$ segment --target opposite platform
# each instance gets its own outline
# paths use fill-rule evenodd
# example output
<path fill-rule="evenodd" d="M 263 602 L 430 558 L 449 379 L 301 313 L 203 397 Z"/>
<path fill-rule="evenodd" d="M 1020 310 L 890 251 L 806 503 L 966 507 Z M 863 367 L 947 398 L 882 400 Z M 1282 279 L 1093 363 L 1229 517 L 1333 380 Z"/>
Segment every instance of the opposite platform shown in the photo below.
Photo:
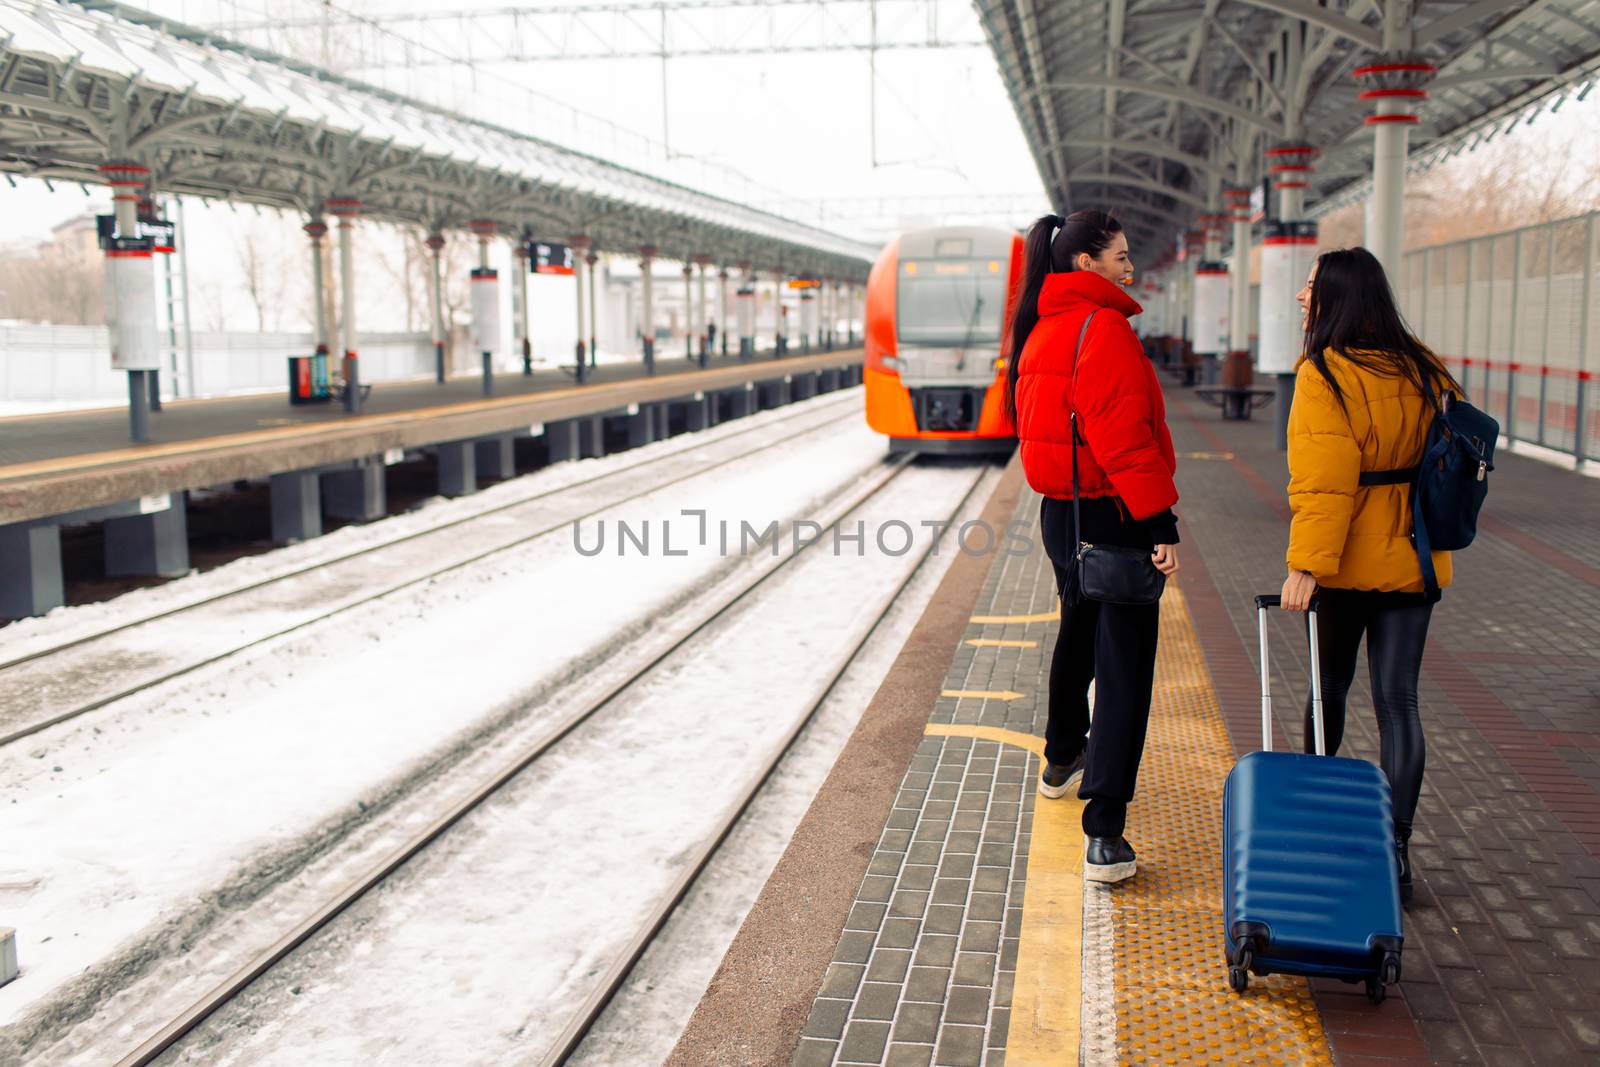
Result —
<path fill-rule="evenodd" d="M 483 397 L 480 378 L 458 378 L 441 385 L 431 382 L 379 383 L 359 416 L 332 404 L 292 408 L 282 395 L 171 402 L 152 421 L 153 442 L 135 445 L 127 442 L 127 412 L 115 409 L 0 419 L 0 525 L 230 481 L 353 461 L 389 451 L 528 431 L 534 425 L 597 415 L 637 405 L 753 388 L 858 366 L 863 358 L 859 348 L 820 354 L 747 360 L 719 356 L 704 370 L 686 359 L 660 359 L 652 376 L 636 363 L 596 367 L 589 382 L 579 386 L 560 370 L 542 370 L 532 377 L 497 375 L 494 397 Z"/>

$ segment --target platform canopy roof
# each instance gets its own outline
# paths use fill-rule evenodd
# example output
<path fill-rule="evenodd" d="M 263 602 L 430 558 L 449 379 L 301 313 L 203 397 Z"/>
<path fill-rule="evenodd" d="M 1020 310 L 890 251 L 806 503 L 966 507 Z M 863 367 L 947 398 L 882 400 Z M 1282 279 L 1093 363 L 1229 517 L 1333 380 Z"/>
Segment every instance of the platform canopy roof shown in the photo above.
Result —
<path fill-rule="evenodd" d="M 1110 205 L 1142 239 L 1165 245 L 1198 214 L 1216 211 L 1215 185 L 1256 184 L 1264 172 L 1264 149 L 1298 141 L 1320 149 L 1309 195 L 1313 213 L 1362 194 L 1369 183 L 1374 138 L 1365 121 L 1373 106 L 1359 95 L 1374 88 L 1374 75 L 1354 76 L 1359 68 L 1430 65 L 1438 71 L 1418 78 L 1428 94 L 1411 135 L 1412 160 L 1425 166 L 1541 109 L 1587 92 L 1600 66 L 1600 0 L 1000 0 L 975 1 L 1048 195 L 1059 211 Z"/>
<path fill-rule="evenodd" d="M 602 251 L 634 252 L 647 244 L 669 259 L 705 255 L 724 265 L 748 260 L 759 269 L 817 273 L 843 280 L 864 280 L 876 247 L 560 147 L 526 132 L 494 126 L 110 2 L 77 6 L 39 0 L 0 0 L 0 172 L 41 178 L 99 183 L 102 164 L 130 162 L 147 167 L 157 193 L 194 194 L 310 212 L 331 198 L 360 200 L 363 214 L 442 229 L 491 218 L 510 236 L 528 227 L 542 240 L 588 235 Z"/>

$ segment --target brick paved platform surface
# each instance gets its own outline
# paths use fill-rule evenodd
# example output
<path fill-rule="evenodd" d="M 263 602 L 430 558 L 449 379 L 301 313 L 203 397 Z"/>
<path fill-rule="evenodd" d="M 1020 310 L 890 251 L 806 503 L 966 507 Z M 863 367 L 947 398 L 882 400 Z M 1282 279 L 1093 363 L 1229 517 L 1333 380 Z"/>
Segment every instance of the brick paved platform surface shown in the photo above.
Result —
<path fill-rule="evenodd" d="M 1497 1065 L 1600 1062 L 1600 537 L 1600 481 L 1503 451 L 1476 544 L 1457 556 L 1456 582 L 1434 615 L 1422 681 L 1422 715 L 1428 743 L 1428 766 L 1412 849 L 1418 882 L 1415 900 L 1407 911 L 1403 998 L 1428 1055 L 1410 1057 L 1398 1046 L 1404 1027 L 1337 1049 L 1340 1064 L 1368 1062 L 1357 1054 Z M 1169 385 L 1170 421 L 1180 458 L 1186 592 L 1237 752 L 1259 745 L 1255 617 L 1249 596 L 1281 586 L 1287 533 L 1286 458 L 1272 447 L 1270 418 L 1224 423 L 1213 408 Z M 1376 760 L 1378 739 L 1364 668 L 1358 672 L 1342 754 Z M 1303 643 L 1280 617 L 1273 638 L 1275 683 L 1284 694 L 1304 692 L 1307 664 Z M 1330 1028 L 1361 1029 L 1365 1013 L 1343 986 L 1319 990 L 1319 1005 Z M 1281 700 L 1280 732 L 1299 742 L 1297 701 Z"/>
<path fill-rule="evenodd" d="M 1267 1045 L 1310 1013 L 1316 1017 L 1306 1035 L 1343 1067 L 1395 1063 L 1600 1064 L 1600 542 L 1600 482 L 1508 452 L 1495 476 L 1478 543 L 1458 557 L 1457 582 L 1435 615 L 1421 688 L 1430 759 L 1413 845 L 1418 892 L 1406 915 L 1405 980 L 1382 1007 L 1371 1006 L 1357 987 L 1323 981 L 1274 991 L 1277 1008 L 1222 1027 L 1228 1062 L 1297 1062 Z M 1013 745 L 981 737 L 929 736 L 913 759 L 794 1052 L 793 1065 L 1057 1063 L 1023 1048 L 1012 1020 L 1031 850 L 1039 846 L 1035 788 L 1039 758 Z M 1183 574 L 1163 618 L 1163 655 L 1186 639 L 1203 653 L 1202 688 L 1218 728 L 1219 766 L 1260 745 L 1254 597 L 1281 585 L 1288 519 L 1285 457 L 1272 448 L 1270 418 L 1224 423 L 1212 406 L 1169 386 L 1170 420 L 1180 457 Z M 1042 736 L 1048 663 L 1056 632 L 1052 584 L 1042 553 L 995 559 L 965 640 L 950 665 L 929 730 L 981 728 Z M 1129 948 L 1150 937 L 1129 897 L 1108 909 L 1089 886 L 1082 903 L 1082 979 L 1040 991 L 1041 1015 L 1059 1012 L 1063 997 L 1083 1006 L 1065 1023 L 1085 1063 L 1120 1062 L 1130 1040 L 1147 1040 L 1152 1062 L 1189 1062 L 1195 1034 L 1166 1008 L 1129 996 Z M 1189 1005 L 1232 998 L 1202 946 L 1170 964 L 1165 988 L 1189 990 Z M 1308 669 L 1302 629 L 1275 615 L 1273 667 L 1279 694 L 1303 693 Z M 1352 695 L 1344 754 L 1375 760 L 1378 738 L 1363 670 Z M 1276 744 L 1299 746 L 1298 700 L 1280 699 Z M 1144 804 L 1166 785 L 1154 774 L 1140 778 Z M 1129 835 L 1152 832 L 1136 798 Z M 1038 497 L 1024 493 L 1016 517 L 1032 523 Z M 1178 713 L 1158 691 L 1156 715 Z M 1207 921 L 1202 907 L 1184 921 Z"/>

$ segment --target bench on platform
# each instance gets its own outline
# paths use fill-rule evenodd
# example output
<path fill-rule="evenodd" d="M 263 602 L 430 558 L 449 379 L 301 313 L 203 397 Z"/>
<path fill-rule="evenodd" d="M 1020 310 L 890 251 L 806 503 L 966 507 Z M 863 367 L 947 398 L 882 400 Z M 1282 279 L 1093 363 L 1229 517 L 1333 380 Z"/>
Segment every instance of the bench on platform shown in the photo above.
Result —
<path fill-rule="evenodd" d="M 1249 420 L 1254 409 L 1271 403 L 1275 395 L 1274 390 L 1247 386 L 1235 386 L 1218 385 L 1197 387 L 1196 394 L 1221 409 L 1224 419 L 1239 420 Z"/>

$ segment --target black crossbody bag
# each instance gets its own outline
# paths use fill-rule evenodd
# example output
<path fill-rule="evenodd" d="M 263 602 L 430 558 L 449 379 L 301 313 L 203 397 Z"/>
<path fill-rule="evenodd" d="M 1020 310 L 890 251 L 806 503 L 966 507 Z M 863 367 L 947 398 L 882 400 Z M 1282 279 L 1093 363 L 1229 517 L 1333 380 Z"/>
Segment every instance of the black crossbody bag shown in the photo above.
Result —
<path fill-rule="evenodd" d="M 1074 529 L 1078 544 L 1074 559 L 1075 584 L 1077 595 L 1102 603 L 1133 605 L 1146 605 L 1158 602 L 1164 590 L 1166 575 L 1156 568 L 1148 550 L 1118 546 L 1090 544 L 1082 540 L 1082 531 L 1078 469 L 1078 448 L 1080 437 L 1075 403 L 1070 415 L 1072 438 L 1071 453 Z M 1091 311 L 1082 328 L 1072 360 L 1074 400 L 1076 395 L 1076 369 L 1079 353 L 1092 315 Z"/>

